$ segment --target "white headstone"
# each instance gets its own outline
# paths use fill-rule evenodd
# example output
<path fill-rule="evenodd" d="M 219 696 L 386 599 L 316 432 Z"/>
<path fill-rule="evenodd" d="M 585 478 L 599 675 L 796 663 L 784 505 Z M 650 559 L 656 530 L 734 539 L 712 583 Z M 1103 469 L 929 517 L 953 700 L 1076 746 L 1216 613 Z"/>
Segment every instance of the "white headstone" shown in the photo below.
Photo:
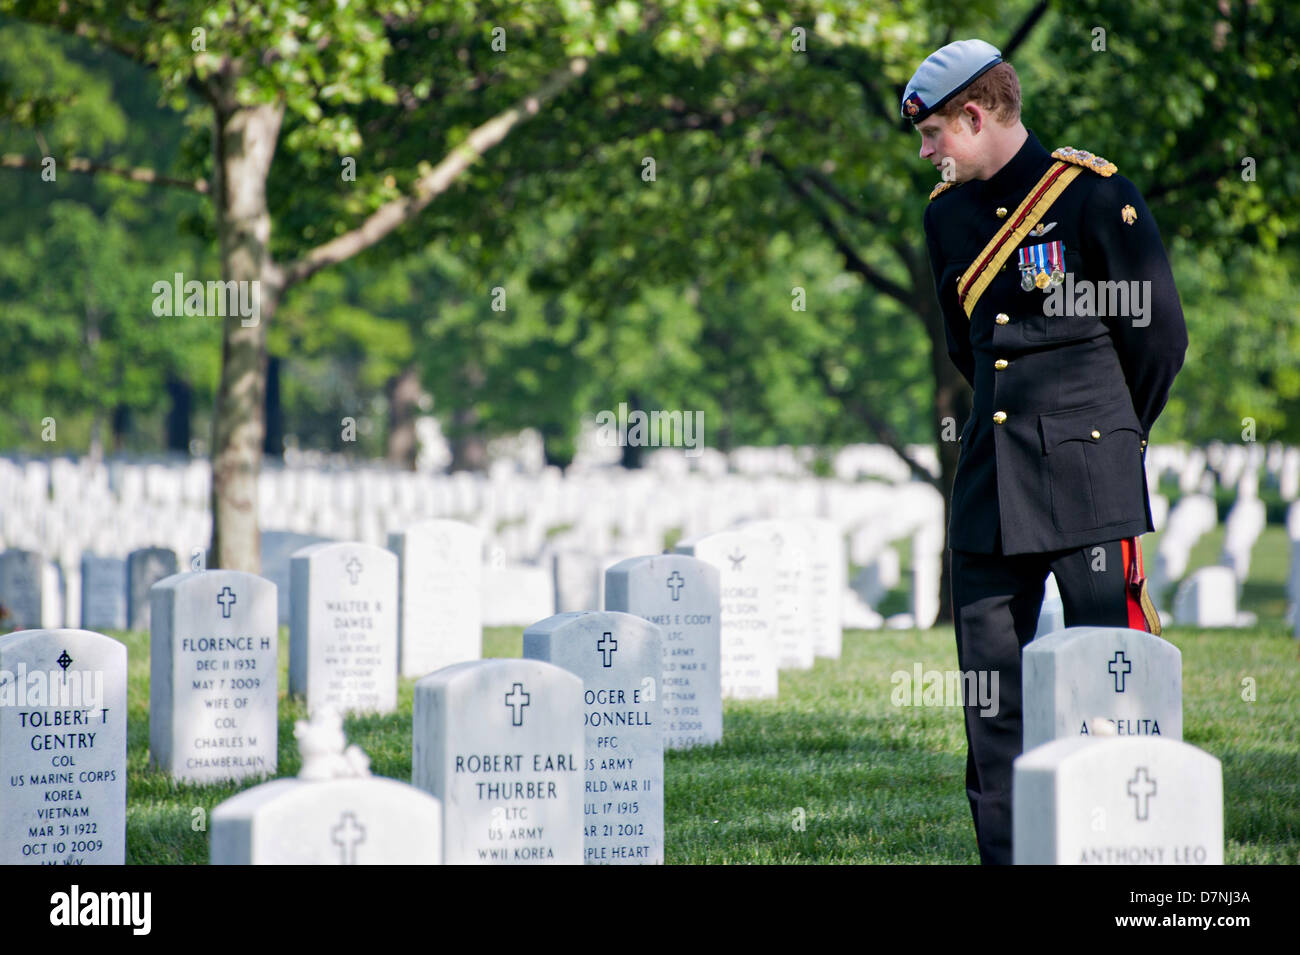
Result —
<path fill-rule="evenodd" d="M 778 666 L 774 619 L 775 545 L 765 538 L 733 530 L 726 530 L 679 542 L 676 551 L 708 562 L 719 571 L 721 664 L 720 680 L 723 698 L 746 699 L 776 698 L 778 694 Z"/>
<path fill-rule="evenodd" d="M 659 699 L 663 630 L 643 618 L 624 613 L 587 611 L 558 614 L 526 628 L 523 637 L 524 658 L 543 660 L 566 669 L 582 678 L 585 732 L 584 862 L 591 864 L 663 864 L 663 709 Z"/>
<path fill-rule="evenodd" d="M 81 584 L 82 588 L 81 616 L 83 628 L 90 630 L 126 630 L 126 601 L 127 586 L 125 561 L 116 557 L 102 557 L 87 553 L 82 556 Z"/>
<path fill-rule="evenodd" d="M 41 629 L 62 629 L 65 625 L 65 582 L 61 566 L 51 561 L 42 561 L 41 576 L 42 595 L 41 600 Z"/>
<path fill-rule="evenodd" d="M 419 522 L 389 536 L 389 548 L 399 556 L 399 666 L 402 677 L 417 678 L 453 663 L 479 659 L 482 653 L 482 532 L 475 526 L 456 521 L 438 519 Z"/>
<path fill-rule="evenodd" d="M 0 602 L 5 612 L 0 628 L 32 629 L 41 627 L 43 588 L 43 561 L 38 553 L 20 550 L 6 550 L 0 554 Z"/>
<path fill-rule="evenodd" d="M 398 562 L 395 553 L 359 542 L 313 544 L 295 553 L 291 559 L 292 614 L 290 624 L 290 693 L 305 696 L 309 713 L 328 706 L 341 712 L 389 713 L 396 709 L 397 681 Z"/>
<path fill-rule="evenodd" d="M 537 660 L 489 659 L 455 664 L 424 677 L 415 684 L 413 722 L 413 784 L 440 799 L 443 814 L 444 860 L 447 864 L 581 864 L 583 855 L 584 711 L 581 678 L 559 667 Z"/>
<path fill-rule="evenodd" d="M 156 582 L 177 573 L 178 566 L 176 553 L 168 548 L 152 547 L 132 551 L 127 558 L 127 629 L 134 631 L 149 631 L 151 606 L 150 590 Z"/>
<path fill-rule="evenodd" d="M 277 756 L 277 685 L 278 633 L 275 584 L 260 577 L 239 571 L 211 570 L 177 574 L 155 584 L 152 593 L 150 716 L 150 745 L 154 765 L 178 780 L 201 782 L 275 774 Z"/>
<path fill-rule="evenodd" d="M 315 535 L 297 533 L 289 531 L 272 530 L 262 532 L 260 544 L 261 576 L 275 584 L 277 589 L 277 619 L 279 624 L 289 624 L 291 620 L 291 559 L 293 554 L 313 544 L 329 542 L 329 538 Z"/>
<path fill-rule="evenodd" d="M 1013 772 L 1013 855 L 1015 864 L 1223 864 L 1223 802 L 1221 765 L 1216 758 L 1183 742 L 1154 736 L 1144 737 L 1057 740 L 1031 750 L 1015 760 Z"/>
<path fill-rule="evenodd" d="M 556 594 L 552 572 L 548 567 L 519 564 L 503 563 L 498 566 L 491 562 L 482 570 L 482 626 L 524 626 L 554 613 Z"/>
<path fill-rule="evenodd" d="M 811 609 L 812 583 L 809 565 L 809 535 L 798 521 L 775 519 L 743 522 L 737 529 L 766 538 L 776 547 L 775 578 L 774 586 L 775 598 L 774 616 L 779 668 L 808 669 L 813 667 L 815 630 Z"/>
<path fill-rule="evenodd" d="M 347 747 L 338 713 L 326 708 L 294 727 L 303 762 L 298 778 L 274 780 L 243 791 L 213 809 L 210 860 L 215 865 L 401 865 L 441 863 L 441 807 L 434 797 L 401 781 L 369 775 L 369 758 L 355 745 Z"/>
<path fill-rule="evenodd" d="M 1064 613 L 1063 602 L 1060 597 L 1049 597 L 1044 599 L 1040 611 L 1039 620 L 1035 634 L 1036 638 L 1064 629 Z"/>
<path fill-rule="evenodd" d="M 550 555 L 555 594 L 555 612 L 560 613 L 595 609 L 600 606 L 600 598 L 602 569 L 597 558 L 585 551 L 569 549 L 554 550 Z"/>
<path fill-rule="evenodd" d="M 1236 578 L 1231 568 L 1220 566 L 1201 567 L 1188 576 L 1179 586 L 1175 596 L 1173 608 L 1174 619 L 1180 624 L 1201 627 L 1232 627 L 1237 625 L 1236 598 Z"/>
<path fill-rule="evenodd" d="M 663 669 L 660 696 L 664 714 L 663 729 L 666 748 L 672 749 L 717 743 L 722 737 L 720 602 L 719 572 L 712 564 L 683 554 L 665 554 L 625 559 L 606 571 L 606 609 L 641 616 L 663 629 Z"/>
<path fill-rule="evenodd" d="M 0 777 L 6 789 L 0 814 L 0 864 L 124 864 L 126 826 L 127 652 L 124 644 L 100 634 L 82 630 L 27 630 L 0 637 Z"/>
<path fill-rule="evenodd" d="M 810 539 L 810 572 L 812 580 L 812 616 L 815 628 L 814 643 L 815 655 L 836 659 L 841 656 L 843 619 L 843 593 L 847 574 L 844 538 L 839 525 L 830 519 L 812 519 L 806 522 Z"/>
<path fill-rule="evenodd" d="M 1182 738 L 1182 702 L 1181 653 L 1175 645 L 1149 632 L 1123 628 L 1069 627 L 1037 638 L 1025 646 L 1022 656 L 1023 743 L 1026 751 L 1054 739 L 1094 735 L 1097 721 L 1107 722 L 1119 736 L 1152 735 L 1178 740 Z"/>

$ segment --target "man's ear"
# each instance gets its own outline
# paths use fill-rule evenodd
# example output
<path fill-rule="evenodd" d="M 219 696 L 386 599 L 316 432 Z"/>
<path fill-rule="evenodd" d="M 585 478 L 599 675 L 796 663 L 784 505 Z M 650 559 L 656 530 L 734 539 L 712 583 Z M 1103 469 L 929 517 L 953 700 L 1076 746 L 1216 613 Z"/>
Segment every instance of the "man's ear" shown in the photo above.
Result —
<path fill-rule="evenodd" d="M 962 118 L 969 123 L 972 134 L 977 134 L 984 128 L 985 118 L 984 113 L 981 107 L 972 100 L 962 105 Z"/>

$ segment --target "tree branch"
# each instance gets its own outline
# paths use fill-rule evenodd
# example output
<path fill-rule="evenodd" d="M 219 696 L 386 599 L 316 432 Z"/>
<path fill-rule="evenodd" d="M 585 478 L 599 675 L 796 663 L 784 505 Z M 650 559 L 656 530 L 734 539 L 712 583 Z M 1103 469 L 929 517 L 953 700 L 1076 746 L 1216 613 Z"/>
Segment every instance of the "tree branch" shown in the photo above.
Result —
<path fill-rule="evenodd" d="M 82 157 L 73 157 L 60 162 L 56 161 L 56 167 L 72 172 L 91 174 L 111 175 L 146 184 L 179 188 L 202 194 L 210 193 L 210 185 L 205 179 L 185 180 L 161 175 L 152 169 L 144 167 L 127 168 L 110 166 Z M 33 169 L 41 168 L 45 157 L 36 158 L 11 153 L 0 155 L 0 167 Z"/>
<path fill-rule="evenodd" d="M 1027 38 L 1048 8 L 1048 0 L 1041 0 L 1038 4 L 1031 10 L 1011 38 L 1002 49 L 1001 56 L 1004 61 L 1009 60 L 1014 53 Z"/>
<path fill-rule="evenodd" d="M 436 166 L 414 184 L 413 193 L 388 202 L 369 216 L 359 227 L 318 246 L 284 268 L 283 279 L 285 289 L 324 268 L 345 260 L 374 245 L 399 226 L 413 219 L 450 186 L 472 163 L 505 138 L 514 127 L 539 111 L 542 105 L 554 98 L 587 70 L 586 59 L 576 58 L 544 80 L 538 90 L 474 129 L 463 143 L 456 147 Z"/>
<path fill-rule="evenodd" d="M 765 149 L 762 154 L 762 160 L 776 167 L 789 188 L 807 205 L 814 217 L 844 260 L 846 269 L 860 275 L 878 291 L 909 307 L 913 304 L 911 291 L 899 285 L 874 269 L 859 256 L 849 239 L 806 187 L 779 158 Z"/>
<path fill-rule="evenodd" d="M 888 447 L 906 463 L 914 477 L 942 490 L 939 480 L 923 465 L 907 452 L 905 444 L 895 430 L 881 418 L 860 398 L 847 390 L 836 386 L 831 382 L 828 372 L 820 360 L 814 360 L 811 364 L 815 375 L 828 397 L 840 402 L 852 414 L 869 427 L 880 441 Z"/>
<path fill-rule="evenodd" d="M 811 181 L 848 213 L 878 226 L 884 226 L 885 221 L 878 211 L 859 205 L 841 191 L 830 177 L 814 167 L 804 166 L 798 170 L 800 175 Z"/>

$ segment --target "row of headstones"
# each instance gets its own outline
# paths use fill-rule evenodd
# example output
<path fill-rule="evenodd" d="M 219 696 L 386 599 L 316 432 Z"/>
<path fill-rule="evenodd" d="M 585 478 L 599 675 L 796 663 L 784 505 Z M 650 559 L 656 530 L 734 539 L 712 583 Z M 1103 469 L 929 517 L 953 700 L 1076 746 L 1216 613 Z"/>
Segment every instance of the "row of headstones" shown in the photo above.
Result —
<path fill-rule="evenodd" d="M 279 581 L 278 618 L 305 639 L 313 612 L 341 638 L 368 643 L 358 629 L 382 634 L 394 625 L 401 635 L 398 654 L 401 675 L 415 678 L 448 663 L 479 657 L 481 640 L 481 534 L 474 526 L 453 521 L 425 521 L 390 539 L 391 554 L 365 544 L 341 544 L 321 554 L 315 572 L 306 561 L 312 548 L 298 549 L 290 560 L 275 559 L 290 566 L 291 579 Z M 816 656 L 839 657 L 844 546 L 832 521 L 772 521 L 749 522 L 741 528 L 681 543 L 678 552 L 698 555 L 721 571 L 724 695 L 742 697 L 775 696 L 778 668 L 809 668 Z M 133 553 L 125 563 L 87 557 L 83 564 L 83 627 L 90 629 L 148 628 L 147 587 L 177 571 L 175 553 L 156 548 Z M 11 603 L 18 627 L 39 626 L 43 621 L 25 602 L 37 590 L 31 582 L 41 566 L 39 554 L 9 551 L 0 556 L 0 594 L 29 595 Z M 305 692 L 303 669 L 295 665 L 295 690 Z M 333 598 L 313 603 L 312 593 Z M 306 653 L 294 655 L 305 667 Z M 665 584 L 677 594 L 681 586 Z"/>
<path fill-rule="evenodd" d="M 81 627 L 92 630 L 147 630 L 149 625 L 149 589 L 159 580 L 177 573 L 178 563 L 176 553 L 168 548 L 152 547 L 135 550 L 124 559 L 86 554 L 81 559 L 79 600 Z M 8 614 L 5 625 L 17 629 L 59 626 L 72 621 L 63 619 L 65 603 L 60 597 L 63 586 L 60 567 L 36 552 L 11 549 L 0 552 L 0 599 Z"/>
<path fill-rule="evenodd" d="M 384 545 L 387 532 L 428 516 L 457 516 L 486 528 L 512 559 L 530 560 L 557 527 L 577 545 L 592 548 L 611 529 L 620 536 L 661 535 L 672 526 L 696 535 L 718 521 L 725 525 L 743 516 L 815 512 L 835 515 L 853 527 L 858 513 L 875 510 L 877 499 L 905 489 L 883 484 L 855 484 L 816 478 L 776 481 L 736 476 L 712 481 L 699 477 L 670 489 L 652 474 L 616 469 L 595 474 L 488 477 L 413 475 L 347 470 L 264 470 L 259 480 L 259 518 L 262 526 Z M 183 556 L 208 537 L 201 498 L 182 497 L 178 490 L 189 472 L 151 464 L 142 470 L 150 480 L 123 481 L 99 494 L 76 493 L 76 482 L 55 482 L 34 496 L 25 480 L 12 507 L 0 509 L 0 538 L 8 547 L 26 547 L 52 554 L 88 551 L 117 556 L 144 543 L 172 545 Z M 649 494 L 651 506 L 628 510 L 621 502 Z M 906 512 L 905 499 L 888 508 L 895 513 Z"/>
<path fill-rule="evenodd" d="M 413 788 L 400 782 L 370 777 L 364 753 L 344 746 L 337 712 L 327 708 L 297 733 L 303 760 L 298 779 L 272 781 L 236 796 L 213 812 L 213 862 L 662 862 L 664 721 L 668 707 L 664 646 L 672 631 L 632 613 L 588 612 L 556 615 L 525 631 L 523 660 L 476 660 L 445 667 L 416 682 L 413 730 Z M 1024 754 L 1015 762 L 1013 817 L 1017 863 L 1218 863 L 1222 861 L 1222 774 L 1218 760 L 1182 742 L 1181 655 L 1173 644 L 1139 630 L 1071 628 L 1037 638 L 1023 652 Z M 0 862 L 123 862 L 125 845 L 126 649 L 113 639 L 83 630 L 23 631 L 0 639 L 0 773 L 9 786 L 0 841 Z M 181 780 L 210 781 L 271 775 L 276 769 L 274 586 L 252 575 L 217 571 L 178 575 L 155 588 L 151 741 L 155 762 Z M 1002 698 L 976 675 L 967 692 L 998 706 Z"/>
<path fill-rule="evenodd" d="M 150 500 L 204 504 L 209 497 L 210 471 L 205 461 L 159 461 L 116 458 L 103 462 L 62 458 L 16 460 L 0 456 L 0 498 L 21 494 L 42 499 L 62 494 L 73 497 L 114 494 L 141 503 Z M 1210 467 L 1223 487 L 1235 486 L 1261 469 L 1278 485 L 1283 501 L 1300 497 L 1300 448 L 1280 444 L 1227 444 L 1215 441 L 1204 446 L 1152 445 L 1147 454 L 1148 469 L 1158 475 L 1172 470 L 1185 494 L 1200 487 Z M 808 448 L 739 448 L 725 456 L 707 448 L 695 459 L 665 449 L 648 454 L 647 466 L 673 475 L 697 470 L 711 476 L 725 476 L 729 469 L 743 473 L 807 475 L 813 456 Z M 261 494 L 276 496 L 282 485 L 290 486 L 288 497 L 314 477 L 342 474 L 369 493 L 412 494 L 402 481 L 407 475 L 368 466 L 345 470 L 293 466 L 263 469 Z M 894 451 L 882 445 L 848 445 L 837 452 L 832 471 L 849 481 L 864 475 L 906 482 L 909 470 Z M 534 475 L 534 468 L 512 469 L 513 461 L 502 461 L 492 468 L 492 475 Z M 350 489 L 329 496 L 329 504 L 347 506 Z M 914 449 L 927 454 L 927 464 L 936 467 L 932 449 Z M 316 498 L 322 491 L 309 486 L 309 497 Z"/>
<path fill-rule="evenodd" d="M 1022 651 L 1023 751 L 1013 766 L 1013 856 L 1016 864 L 1223 864 L 1222 768 L 1218 759 L 1183 741 L 1181 654 L 1176 646 L 1150 633 L 1131 629 L 1072 627 L 1037 636 Z"/>
<path fill-rule="evenodd" d="M 554 545 L 598 555 L 647 553 L 659 549 L 670 527 L 692 536 L 750 517 L 799 514 L 832 514 L 855 543 L 899 539 L 927 520 L 942 524 L 943 497 L 926 485 L 835 482 L 827 479 L 779 480 L 738 477 L 668 486 L 646 473 L 616 469 L 599 474 L 476 479 L 463 474 L 448 476 L 411 476 L 361 470 L 328 471 L 305 469 L 264 470 L 259 481 L 261 501 L 275 506 L 261 515 L 268 537 L 304 532 L 386 546 L 389 533 L 428 516 L 458 517 L 485 529 L 494 560 L 498 550 L 507 561 L 539 564 Z M 118 558 L 144 544 L 169 546 L 193 569 L 192 557 L 211 534 L 190 521 L 203 513 L 196 499 L 182 506 L 177 489 L 193 470 L 151 465 L 115 468 L 125 475 L 136 473 L 137 481 L 115 480 L 109 500 L 73 493 L 75 482 L 51 482 L 63 496 L 50 500 L 44 484 L 39 498 L 0 514 L 0 538 L 7 547 L 26 547 L 57 559 L 67 586 L 67 625 L 76 626 L 76 580 L 83 552 Z M 639 498 L 648 493 L 654 506 L 632 509 L 622 506 L 632 492 Z"/>
<path fill-rule="evenodd" d="M 540 635 L 575 618 L 601 631 L 590 649 L 608 670 L 616 657 L 637 660 L 636 680 L 626 686 L 597 681 L 583 701 L 602 710 L 585 713 L 581 726 L 597 731 L 587 768 L 640 772 L 649 761 L 635 756 L 638 748 L 658 749 L 659 774 L 589 781 L 588 794 L 600 797 L 584 806 L 587 857 L 593 861 L 662 859 L 662 748 L 715 742 L 721 738 L 722 573 L 703 559 L 674 554 L 630 559 L 608 570 L 606 604 L 629 612 L 565 614 L 528 629 L 524 653 L 550 659 L 557 650 Z M 169 576 L 152 587 L 150 737 L 153 762 L 179 780 L 199 782 L 273 774 L 276 767 L 277 587 L 263 578 L 232 571 L 204 571 Z M 301 595 L 291 627 L 291 687 L 308 695 L 310 709 L 390 709 L 395 702 L 399 555 L 360 544 L 317 544 L 293 555 L 293 586 Z M 125 739 L 120 717 L 124 700 L 124 658 L 116 641 L 80 630 L 15 633 L 25 644 L 41 636 L 40 652 L 54 659 L 73 682 L 107 669 L 96 661 L 100 656 L 118 661 L 108 680 L 116 689 L 111 707 L 62 694 L 59 712 L 49 719 L 26 713 L 22 727 L 93 727 L 31 739 L 33 752 L 82 747 L 114 752 Z M 774 622 L 762 612 L 778 595 L 775 563 L 759 557 L 774 554 L 776 545 L 752 528 L 689 545 L 725 555 L 732 591 L 726 597 L 743 605 L 729 610 L 740 641 L 762 645 L 766 658 L 775 664 Z M 98 857 L 103 843 L 60 839 L 62 826 L 28 828 L 27 859 Z M 47 803 L 55 794 L 77 818 L 89 814 L 80 789 L 45 789 L 90 781 L 70 773 L 18 775 Z M 451 561 L 450 540 L 418 537 L 399 542 L 404 565 L 420 569 L 431 553 Z M 423 599 L 429 575 L 426 570 L 409 578 Z M 608 833 L 635 838 L 633 846 L 605 845 Z M 121 781 L 125 770 L 117 768 L 95 776 L 96 781 Z M 510 792 L 541 792 L 541 780 L 530 780 Z M 449 653 L 447 641 L 428 640 L 421 647 Z M 654 745 L 629 742 L 630 726 Z M 493 766 L 519 769 L 519 761 L 492 759 Z M 510 697 L 524 707 L 530 699 L 523 689 Z M 740 657 L 741 693 L 745 692 L 746 659 Z M 499 779 L 480 792 L 503 792 Z M 87 640 L 114 648 L 97 654 Z M 556 858 L 553 847 L 531 858 Z M 437 618 L 435 603 L 421 619 Z M 516 824 L 529 816 L 506 813 Z M 790 593 L 807 593 L 788 581 Z M 37 810 L 37 820 L 56 810 Z M 504 831 L 531 831 L 518 824 Z M 503 851 L 518 860 L 512 844 Z M 35 666 L 55 676 L 52 666 Z M 751 695 L 766 695 L 754 684 Z"/>
<path fill-rule="evenodd" d="M 212 814 L 211 858 L 215 863 L 432 863 L 537 862 L 658 863 L 663 861 L 664 642 L 672 632 L 631 613 L 593 612 L 561 614 L 529 627 L 524 636 L 524 660 L 473 660 L 442 668 L 416 683 L 413 730 L 413 786 L 369 775 L 369 759 L 355 747 L 345 748 L 338 711 L 323 707 L 297 729 L 303 768 L 296 779 L 273 780 L 225 801 Z M 0 638 L 0 769 L 9 787 L 0 828 L 0 863 L 123 864 L 125 856 L 127 648 L 109 636 L 81 630 L 28 630 Z M 155 586 L 150 737 L 153 762 L 177 780 L 203 782 L 270 776 L 276 772 L 275 585 L 253 575 L 214 570 L 177 575 Z"/>

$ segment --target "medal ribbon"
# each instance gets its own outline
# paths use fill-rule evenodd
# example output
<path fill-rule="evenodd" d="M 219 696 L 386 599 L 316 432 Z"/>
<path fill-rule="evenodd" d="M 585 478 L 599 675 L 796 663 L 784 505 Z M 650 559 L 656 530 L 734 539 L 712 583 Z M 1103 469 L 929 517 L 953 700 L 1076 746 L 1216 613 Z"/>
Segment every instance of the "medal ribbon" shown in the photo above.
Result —
<path fill-rule="evenodd" d="M 1057 160 L 1016 209 L 1005 227 L 996 234 L 958 281 L 958 301 L 970 319 L 978 300 L 997 273 L 1002 264 L 1042 217 L 1053 202 L 1082 171 L 1082 167 Z"/>

